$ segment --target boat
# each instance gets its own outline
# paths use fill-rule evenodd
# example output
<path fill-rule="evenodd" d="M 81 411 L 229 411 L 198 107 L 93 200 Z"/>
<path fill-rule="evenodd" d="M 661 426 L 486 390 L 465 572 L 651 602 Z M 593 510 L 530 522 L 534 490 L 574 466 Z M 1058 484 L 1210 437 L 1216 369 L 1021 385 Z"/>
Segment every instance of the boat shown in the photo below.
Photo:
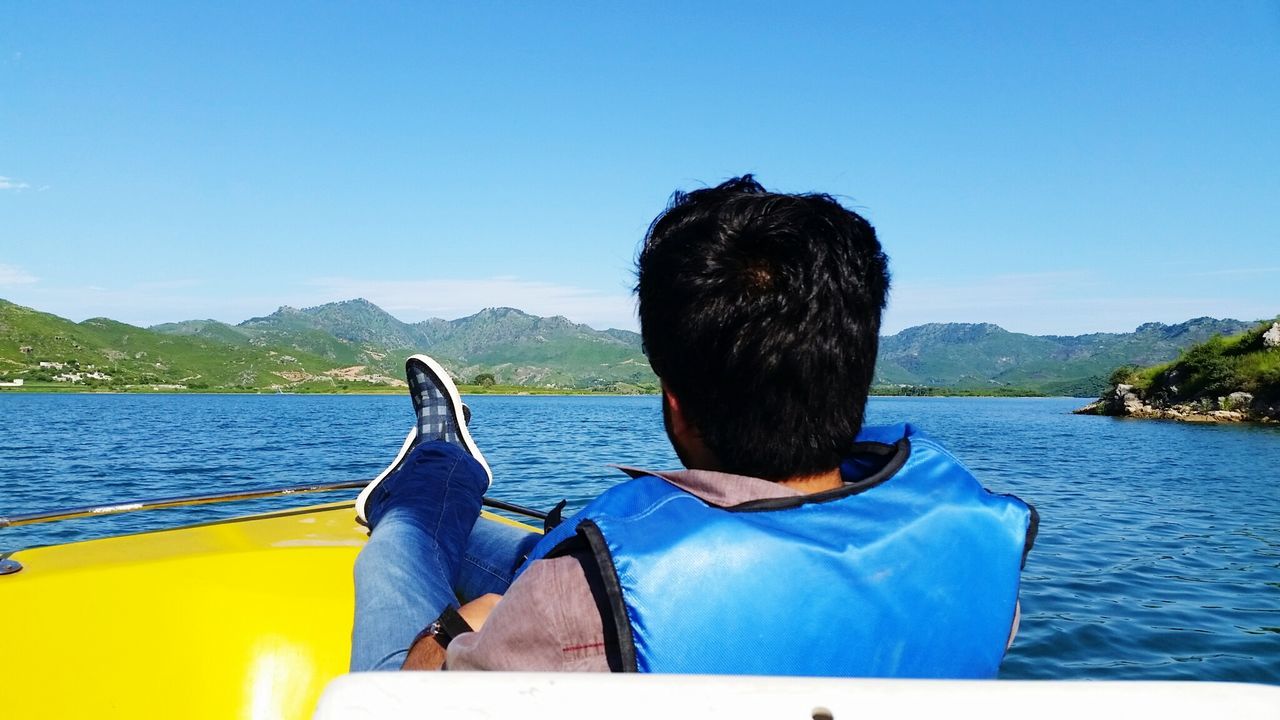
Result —
<path fill-rule="evenodd" d="M 355 520 L 354 500 L 267 513 L 179 528 L 7 552 L 0 546 L 0 607 L 4 620 L 0 673 L 4 686 L 0 711 L 2 718 L 93 717 L 99 720 L 152 717 L 301 719 L 310 717 L 327 682 L 347 672 L 353 607 L 352 565 L 368 534 Z M 364 481 L 130 502 L 0 518 L 0 528 L 87 517 L 363 487 Z M 486 506 L 537 519 L 543 513 L 487 498 Z M 482 521 L 521 524 L 487 509 Z"/>
<path fill-rule="evenodd" d="M 0 699 L 0 717 L 189 718 L 303 719 L 456 717 L 595 718 L 709 717 L 833 719 L 867 715 L 905 717 L 980 715 L 984 720 L 1024 717 L 1030 707 L 1046 718 L 1117 717 L 1280 719 L 1280 686 L 1177 682 L 947 681 L 488 673 L 347 673 L 353 604 L 352 566 L 367 533 L 355 520 L 354 503 L 346 500 L 178 528 L 0 553 L 0 604 L 5 622 L 0 667 L 5 691 Z M 360 488 L 363 481 L 145 501 L 0 518 L 0 527 L 292 494 Z M 493 512 L 499 510 L 536 520 L 545 514 L 488 498 L 482 520 L 536 528 Z"/>

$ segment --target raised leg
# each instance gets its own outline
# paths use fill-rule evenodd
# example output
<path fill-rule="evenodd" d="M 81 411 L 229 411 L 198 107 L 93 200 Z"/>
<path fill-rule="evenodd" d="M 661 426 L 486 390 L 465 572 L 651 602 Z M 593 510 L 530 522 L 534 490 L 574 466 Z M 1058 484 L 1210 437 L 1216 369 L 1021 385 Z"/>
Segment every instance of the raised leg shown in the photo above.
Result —
<path fill-rule="evenodd" d="M 372 536 L 355 561 L 355 614 L 352 639 L 351 671 L 399 669 L 414 637 L 450 604 L 456 604 L 455 591 L 467 543 L 480 512 L 482 494 L 488 486 L 488 476 L 479 463 L 463 448 L 441 440 L 421 443 L 411 451 L 400 468 L 386 477 L 365 505 Z"/>

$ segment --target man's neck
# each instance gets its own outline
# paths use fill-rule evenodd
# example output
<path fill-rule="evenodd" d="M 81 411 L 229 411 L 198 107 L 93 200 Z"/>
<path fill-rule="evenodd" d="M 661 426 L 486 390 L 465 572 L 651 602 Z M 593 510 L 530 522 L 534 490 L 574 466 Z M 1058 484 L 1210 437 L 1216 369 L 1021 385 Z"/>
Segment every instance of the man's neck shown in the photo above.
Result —
<path fill-rule="evenodd" d="M 791 488 L 803 494 L 811 494 L 839 488 L 843 483 L 839 467 L 832 470 L 810 475 L 798 476 L 779 481 L 778 484 Z"/>

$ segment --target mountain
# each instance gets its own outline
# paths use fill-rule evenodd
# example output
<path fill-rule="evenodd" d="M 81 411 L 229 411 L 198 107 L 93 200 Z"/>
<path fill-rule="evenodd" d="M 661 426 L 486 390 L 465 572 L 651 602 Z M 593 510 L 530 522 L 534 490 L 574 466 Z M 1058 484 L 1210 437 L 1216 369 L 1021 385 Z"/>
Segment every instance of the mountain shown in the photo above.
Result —
<path fill-rule="evenodd" d="M 242 330 L 261 336 L 276 338 L 286 338 L 297 335 L 307 339 L 316 330 L 337 338 L 357 350 L 363 348 L 410 348 L 422 345 L 426 339 L 417 327 L 403 323 L 379 307 L 363 298 L 302 309 L 285 306 L 268 316 L 249 319 L 239 325 Z"/>
<path fill-rule="evenodd" d="M 315 390 L 402 385 L 403 359 L 411 353 L 428 353 L 440 359 L 461 382 L 491 373 L 499 384 L 542 388 L 653 391 L 658 384 L 643 354 L 640 334 L 620 329 L 597 330 L 561 317 L 539 317 L 509 307 L 487 308 L 465 318 L 404 323 L 366 299 L 357 299 L 306 308 L 281 307 L 273 313 L 232 325 L 212 320 L 191 320 L 144 329 L 101 318 L 76 323 L 0 300 L 0 380 L 22 377 L 35 382 L 78 372 L 81 383 L 117 388 L 133 385 L 172 385 L 190 388 Z M 1205 317 L 1173 325 L 1146 323 L 1131 333 L 1097 333 L 1075 336 L 1037 336 L 1011 332 L 992 324 L 926 324 L 881 338 L 875 381 L 879 392 L 1030 393 L 1097 396 L 1114 369 L 1123 365 L 1146 366 L 1174 360 L 1184 348 L 1218 335 L 1235 335 L 1256 323 Z"/>
<path fill-rule="evenodd" d="M 443 361 L 459 379 L 468 380 L 481 373 L 492 373 L 499 384 L 586 388 L 617 384 L 653 386 L 657 383 L 643 355 L 638 333 L 614 329 L 601 331 L 558 317 L 537 317 L 512 308 L 487 308 L 471 316 L 453 320 L 431 319 L 413 324 L 401 322 L 366 299 L 359 299 L 300 309 L 283 307 L 268 316 L 251 318 L 234 329 L 265 344 L 294 348 L 336 361 L 366 364 L 388 374 L 401 374 L 404 356 L 417 352 L 429 353 Z M 156 330 L 171 331 L 168 326 L 157 326 Z"/>
<path fill-rule="evenodd" d="M 1251 327 L 1257 323 L 1203 317 L 1173 325 L 1146 323 L 1131 333 L 1096 333 L 1077 336 L 1036 336 L 1010 332 L 992 324 L 931 324 L 913 327 L 882 338 L 875 382 L 880 385 L 945 387 L 977 390 L 1011 388 L 1054 394 L 1096 396 L 1107 384 L 1108 375 L 1120 365 L 1148 365 L 1172 360 L 1186 347 L 1218 335 L 1233 335 Z"/>

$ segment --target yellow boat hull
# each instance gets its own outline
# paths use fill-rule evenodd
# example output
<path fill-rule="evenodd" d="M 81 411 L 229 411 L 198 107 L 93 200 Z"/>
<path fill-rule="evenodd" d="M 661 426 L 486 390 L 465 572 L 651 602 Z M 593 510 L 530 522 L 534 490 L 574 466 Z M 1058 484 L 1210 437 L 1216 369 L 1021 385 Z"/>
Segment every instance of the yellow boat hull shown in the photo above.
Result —
<path fill-rule="evenodd" d="M 327 683 L 347 671 L 353 599 L 352 566 L 366 535 L 347 502 L 171 530 L 27 550 L 14 554 L 24 569 L 0 578 L 0 675 L 5 683 L 0 718 L 252 718 L 256 720 L 310 718 Z M 958 707 L 981 707 L 990 718 L 1022 716 L 1028 706 L 1066 708 L 1060 715 L 1204 717 L 1214 714 L 1248 720 L 1275 717 L 1277 688 L 1206 683 L 1087 683 L 1092 692 L 1078 683 L 872 681 L 816 679 L 509 675 L 501 679 L 459 676 L 447 679 L 396 673 L 348 676 L 329 689 L 320 717 L 526 716 L 537 717 L 598 716 L 599 708 L 624 696 L 646 700 L 617 706 L 626 717 L 747 717 L 818 716 L 817 706 L 834 710 L 826 715 L 887 714 L 920 718 Z M 1168 701 L 1153 709 L 1153 697 Z M 511 522 L 488 514 L 489 521 Z"/>
<path fill-rule="evenodd" d="M 351 503 L 340 503 L 170 530 L 27 550 L 11 556 L 24 566 L 19 573 L 0 577 L 0 605 L 4 619 L 0 674 L 5 680 L 4 717 L 62 717 L 309 718 L 327 681 L 347 671 L 353 603 L 352 567 L 367 531 L 355 522 Z M 491 521 L 512 522 L 487 514 Z"/>

